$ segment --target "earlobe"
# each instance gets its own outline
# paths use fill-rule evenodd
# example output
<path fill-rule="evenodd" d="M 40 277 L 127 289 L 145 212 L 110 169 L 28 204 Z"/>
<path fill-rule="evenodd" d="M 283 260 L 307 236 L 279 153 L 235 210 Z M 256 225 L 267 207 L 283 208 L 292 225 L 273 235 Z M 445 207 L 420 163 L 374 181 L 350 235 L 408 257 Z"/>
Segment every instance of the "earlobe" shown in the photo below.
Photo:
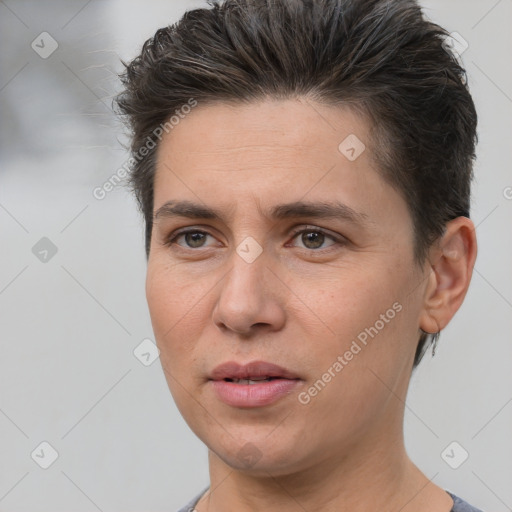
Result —
<path fill-rule="evenodd" d="M 477 246 L 474 223 L 468 218 L 464 217 L 458 217 L 448 223 L 444 234 L 432 249 L 429 261 L 430 273 L 425 291 L 424 306 L 420 316 L 420 330 L 431 333 L 438 332 L 445 328 L 461 305 L 467 292 L 470 283 L 477 252 Z"/>

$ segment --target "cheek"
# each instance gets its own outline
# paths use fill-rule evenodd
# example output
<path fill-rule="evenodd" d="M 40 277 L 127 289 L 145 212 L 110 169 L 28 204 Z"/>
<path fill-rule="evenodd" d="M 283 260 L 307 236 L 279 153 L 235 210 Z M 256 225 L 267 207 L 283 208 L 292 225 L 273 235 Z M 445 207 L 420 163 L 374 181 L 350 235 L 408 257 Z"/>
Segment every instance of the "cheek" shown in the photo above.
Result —
<path fill-rule="evenodd" d="M 368 271 L 352 272 L 345 278 L 334 281 L 321 293 L 310 293 L 309 296 L 324 323 L 329 326 L 329 332 L 316 351 L 315 373 L 320 376 L 331 368 L 340 355 L 342 359 L 343 371 L 338 364 L 336 375 L 344 375 L 343 380 L 352 388 L 356 388 L 363 381 L 375 381 L 376 377 L 370 370 L 384 379 L 394 380 L 396 375 L 401 374 L 415 347 L 415 338 L 417 331 L 418 302 L 411 293 L 412 281 L 403 271 L 395 270 L 389 265 L 371 275 Z M 358 394 L 354 391 L 354 397 Z"/>
<path fill-rule="evenodd" d="M 159 266 L 149 261 L 146 282 L 146 296 L 156 343 L 160 352 L 160 362 L 170 391 L 179 410 L 185 418 L 193 417 L 201 412 L 194 408 L 194 401 L 190 401 L 190 393 L 195 387 L 196 383 L 189 369 L 195 365 L 197 346 L 197 341 L 200 337 L 204 318 L 204 303 L 200 301 L 206 292 L 200 282 L 184 277 L 184 273 L 175 267 L 168 268 L 165 264 Z"/>
<path fill-rule="evenodd" d="M 353 265 L 346 269 L 341 269 L 337 276 L 332 274 L 329 281 L 322 290 L 308 289 L 309 304 L 314 304 L 320 315 L 329 325 L 339 338 L 346 341 L 355 337 L 361 332 L 374 325 L 377 320 L 380 326 L 380 315 L 385 313 L 399 298 L 399 285 L 393 278 L 389 270 L 368 262 L 367 265 Z M 391 311 L 388 316 L 394 316 L 395 311 Z"/>
<path fill-rule="evenodd" d="M 149 263 L 146 281 L 146 296 L 156 341 L 161 353 L 161 357 L 172 369 L 177 371 L 181 367 L 180 362 L 185 355 L 193 356 L 194 339 L 198 337 L 204 318 L 201 321 L 202 301 L 210 288 L 203 281 L 191 279 L 177 266 L 171 267 Z"/>

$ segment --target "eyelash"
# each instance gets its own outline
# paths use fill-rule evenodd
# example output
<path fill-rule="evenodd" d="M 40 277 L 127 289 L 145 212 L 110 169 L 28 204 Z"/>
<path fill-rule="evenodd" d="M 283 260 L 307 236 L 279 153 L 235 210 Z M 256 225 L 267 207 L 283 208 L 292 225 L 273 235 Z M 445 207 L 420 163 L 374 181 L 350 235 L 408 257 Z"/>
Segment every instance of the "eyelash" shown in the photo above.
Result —
<path fill-rule="evenodd" d="M 308 251 L 315 252 L 319 252 L 323 250 L 327 250 L 336 245 L 340 246 L 345 244 L 346 240 L 342 237 L 337 237 L 320 228 L 310 227 L 297 230 L 292 233 L 292 240 L 296 238 L 299 235 L 305 233 L 319 233 L 330 239 L 335 243 L 332 245 L 323 249 L 317 249 L 299 248 Z M 181 236 L 192 233 L 197 233 L 205 235 L 214 236 L 205 231 L 195 228 L 191 229 L 184 229 L 170 235 L 165 243 L 169 247 L 175 244 L 177 239 Z M 177 244 L 181 249 L 197 250 L 206 248 L 204 247 L 194 248 L 181 246 Z"/>

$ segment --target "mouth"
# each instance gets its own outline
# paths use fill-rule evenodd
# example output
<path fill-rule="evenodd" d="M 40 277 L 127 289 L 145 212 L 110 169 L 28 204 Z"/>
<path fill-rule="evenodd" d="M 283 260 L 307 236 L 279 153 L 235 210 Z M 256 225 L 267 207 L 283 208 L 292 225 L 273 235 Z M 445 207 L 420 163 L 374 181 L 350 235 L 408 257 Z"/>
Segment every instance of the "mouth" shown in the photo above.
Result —
<path fill-rule="evenodd" d="M 236 384 L 249 385 L 253 385 L 257 384 L 261 382 L 269 382 L 273 380 L 279 379 L 281 377 L 250 377 L 252 378 L 244 379 L 234 379 L 228 378 L 222 379 L 226 382 L 231 382 Z"/>
<path fill-rule="evenodd" d="M 299 385 L 302 380 L 298 375 L 289 370 L 269 362 L 255 361 L 244 365 L 233 362 L 227 362 L 216 367 L 210 375 L 209 380 L 218 399 L 230 406 L 244 408 L 263 407 L 274 403 L 288 395 Z"/>
<path fill-rule="evenodd" d="M 272 363 L 264 361 L 253 361 L 243 365 L 233 361 L 229 361 L 218 366 L 211 372 L 210 379 L 215 381 L 224 380 L 232 382 L 248 381 L 257 382 L 264 380 L 287 379 L 292 380 L 299 379 L 299 376 L 290 370 Z"/>

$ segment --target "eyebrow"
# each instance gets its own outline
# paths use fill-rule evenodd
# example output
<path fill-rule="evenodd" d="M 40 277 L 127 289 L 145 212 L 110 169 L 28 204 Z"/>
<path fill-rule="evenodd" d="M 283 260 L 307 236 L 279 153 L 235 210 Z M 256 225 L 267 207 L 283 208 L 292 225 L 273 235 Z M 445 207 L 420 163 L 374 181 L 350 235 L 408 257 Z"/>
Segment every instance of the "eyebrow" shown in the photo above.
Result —
<path fill-rule="evenodd" d="M 342 219 L 358 225 L 363 225 L 367 223 L 368 215 L 362 212 L 358 212 L 346 205 L 338 201 L 332 202 L 308 202 L 299 201 L 280 205 L 273 206 L 266 215 L 269 219 L 279 220 L 302 217 L 308 217 L 318 219 Z M 157 220 L 161 218 L 166 218 L 183 217 L 193 219 L 208 219 L 224 221 L 223 215 L 219 210 L 189 201 L 174 201 L 170 200 L 163 205 L 153 214 L 153 220 Z"/>

